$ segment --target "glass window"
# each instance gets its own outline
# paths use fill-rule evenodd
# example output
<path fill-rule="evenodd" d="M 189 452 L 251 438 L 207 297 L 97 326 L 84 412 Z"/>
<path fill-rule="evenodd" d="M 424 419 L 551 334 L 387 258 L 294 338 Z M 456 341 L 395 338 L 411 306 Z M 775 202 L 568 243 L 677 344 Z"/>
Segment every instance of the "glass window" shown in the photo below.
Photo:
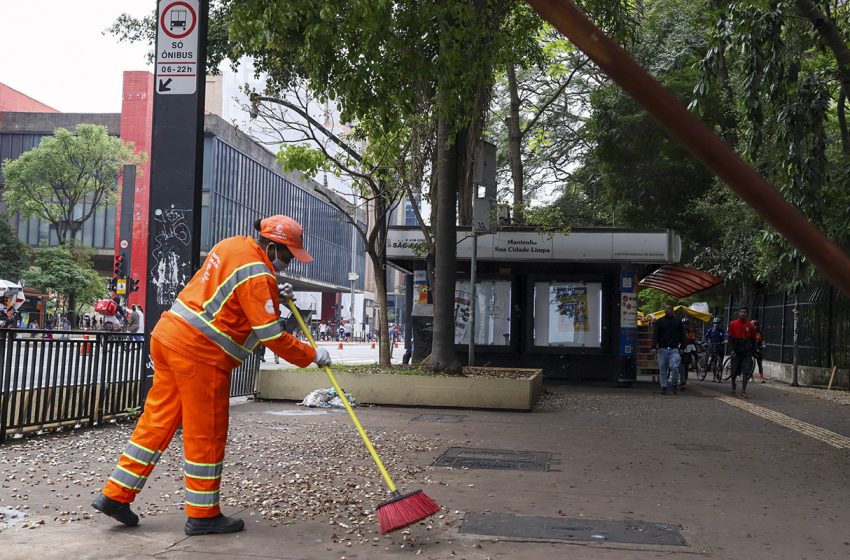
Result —
<path fill-rule="evenodd" d="M 601 347 L 602 305 L 602 283 L 568 282 L 536 282 L 534 293 L 534 346 Z"/>
<path fill-rule="evenodd" d="M 510 345 L 511 281 L 484 281 L 476 283 L 475 330 L 475 345 Z M 470 322 L 472 290 L 470 281 L 457 281 L 456 286 L 455 309 L 455 344 L 468 344 L 470 339 Z"/>

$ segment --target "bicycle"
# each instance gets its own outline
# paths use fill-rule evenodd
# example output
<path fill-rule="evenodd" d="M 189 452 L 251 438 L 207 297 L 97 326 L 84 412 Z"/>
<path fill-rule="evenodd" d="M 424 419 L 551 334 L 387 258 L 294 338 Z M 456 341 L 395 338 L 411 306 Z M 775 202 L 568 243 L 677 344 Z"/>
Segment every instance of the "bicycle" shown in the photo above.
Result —
<path fill-rule="evenodd" d="M 723 366 L 721 362 L 721 355 L 717 351 L 718 343 L 708 343 L 700 358 L 697 374 L 699 380 L 704 381 L 708 373 L 711 372 L 713 380 L 719 381 L 721 377 L 721 373 Z"/>
<path fill-rule="evenodd" d="M 742 375 L 746 377 L 747 381 L 751 381 L 757 364 L 755 356 L 751 355 L 749 360 L 742 365 Z M 726 381 L 730 379 L 732 370 L 731 361 L 734 356 L 729 356 L 724 360 L 723 369 L 722 381 Z"/>

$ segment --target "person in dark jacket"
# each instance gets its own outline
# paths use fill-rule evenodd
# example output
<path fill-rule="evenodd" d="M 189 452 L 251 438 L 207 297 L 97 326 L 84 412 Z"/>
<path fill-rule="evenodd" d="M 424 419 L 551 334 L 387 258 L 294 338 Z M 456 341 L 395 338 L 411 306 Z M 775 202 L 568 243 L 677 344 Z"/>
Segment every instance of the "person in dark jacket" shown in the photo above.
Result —
<path fill-rule="evenodd" d="M 665 315 L 654 322 L 654 326 L 652 342 L 652 350 L 658 353 L 659 377 L 662 394 L 667 394 L 668 380 L 668 373 L 672 371 L 672 389 L 674 394 L 678 392 L 679 377 L 681 361 L 679 350 L 686 341 L 686 334 L 682 322 L 675 316 L 672 303 L 665 306 Z"/>

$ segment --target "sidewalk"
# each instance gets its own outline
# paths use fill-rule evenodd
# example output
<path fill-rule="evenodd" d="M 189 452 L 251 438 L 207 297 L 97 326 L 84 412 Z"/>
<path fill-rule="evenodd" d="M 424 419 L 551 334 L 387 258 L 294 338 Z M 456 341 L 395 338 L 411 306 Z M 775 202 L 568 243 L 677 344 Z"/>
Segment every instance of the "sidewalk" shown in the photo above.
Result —
<path fill-rule="evenodd" d="M 850 512 L 850 490 L 845 472 L 848 452 L 728 403 L 728 387 L 691 381 L 685 394 L 661 396 L 653 383 L 641 383 L 630 389 L 565 385 L 551 385 L 536 411 L 530 413 L 378 407 L 360 407 L 358 413 L 398 486 L 405 490 L 422 489 L 444 507 L 442 513 L 401 532 L 380 537 L 372 508 L 387 496 L 381 480 L 344 412 L 308 409 L 280 402 L 245 402 L 232 406 L 230 437 L 222 489 L 224 513 L 246 518 L 247 530 L 235 535 L 187 537 L 183 534 L 181 455 L 178 440 L 169 448 L 133 508 L 143 516 L 139 528 L 125 529 L 87 506 L 108 475 L 132 426 L 123 425 L 16 441 L 0 447 L 0 507 L 23 511 L 27 517 L 0 531 L 3 559 L 217 558 L 344 559 L 426 558 L 435 559 L 583 559 L 705 558 L 844 559 L 850 551 L 844 522 Z M 770 384 L 752 386 L 749 402 L 850 437 L 845 406 Z M 472 448 L 454 458 L 481 462 L 495 450 L 533 452 L 548 459 L 549 471 L 531 471 L 530 453 L 517 460 L 526 470 L 432 467 L 435 460 L 454 447 Z M 682 538 L 680 545 L 662 537 Z"/>

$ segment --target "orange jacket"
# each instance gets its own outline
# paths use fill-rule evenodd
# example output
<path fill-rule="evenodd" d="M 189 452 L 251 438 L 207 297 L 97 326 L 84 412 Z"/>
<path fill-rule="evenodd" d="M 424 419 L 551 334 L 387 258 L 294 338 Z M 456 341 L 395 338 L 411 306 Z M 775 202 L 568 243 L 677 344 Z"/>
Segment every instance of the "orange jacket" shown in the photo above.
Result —
<path fill-rule="evenodd" d="M 170 310 L 164 313 L 151 334 L 171 350 L 198 361 L 228 370 L 237 367 L 261 343 L 286 360 L 301 367 L 309 365 L 315 359 L 315 350 L 307 343 L 301 342 L 285 331 L 279 317 L 279 295 L 273 267 L 264 252 L 253 238 L 238 236 L 225 239 L 213 247 L 201 268 L 178 295 Z"/>

